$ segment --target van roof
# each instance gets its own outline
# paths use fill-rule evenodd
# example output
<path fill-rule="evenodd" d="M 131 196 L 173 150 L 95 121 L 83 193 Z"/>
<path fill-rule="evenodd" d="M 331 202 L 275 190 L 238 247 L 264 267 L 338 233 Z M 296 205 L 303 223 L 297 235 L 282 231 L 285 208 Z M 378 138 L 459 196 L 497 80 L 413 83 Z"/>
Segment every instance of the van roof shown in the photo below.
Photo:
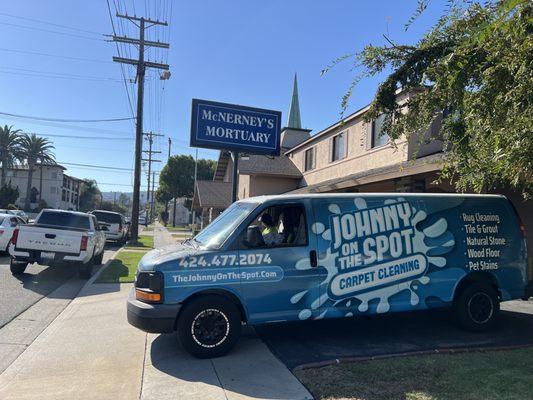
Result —
<path fill-rule="evenodd" d="M 388 192 L 383 192 L 381 193 L 328 193 L 292 194 L 267 195 L 252 197 L 240 200 L 240 202 L 259 202 L 261 203 L 272 200 L 293 199 L 322 198 L 333 198 L 378 197 L 463 197 L 486 198 L 507 198 L 503 195 L 497 194 L 468 194 L 446 193 L 410 193 Z"/>

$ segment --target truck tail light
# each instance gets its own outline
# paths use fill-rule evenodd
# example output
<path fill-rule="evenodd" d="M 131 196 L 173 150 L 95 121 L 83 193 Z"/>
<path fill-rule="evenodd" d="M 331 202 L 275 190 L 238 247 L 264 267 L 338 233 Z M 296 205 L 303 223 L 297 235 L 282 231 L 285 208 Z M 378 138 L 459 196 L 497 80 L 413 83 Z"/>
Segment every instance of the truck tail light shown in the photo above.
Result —
<path fill-rule="evenodd" d="M 12 244 L 15 245 L 17 244 L 17 242 L 19 230 L 20 229 L 16 228 L 13 233 L 11 240 Z"/>
<path fill-rule="evenodd" d="M 86 251 L 87 249 L 88 240 L 88 236 L 82 236 L 80 246 L 80 251 Z"/>

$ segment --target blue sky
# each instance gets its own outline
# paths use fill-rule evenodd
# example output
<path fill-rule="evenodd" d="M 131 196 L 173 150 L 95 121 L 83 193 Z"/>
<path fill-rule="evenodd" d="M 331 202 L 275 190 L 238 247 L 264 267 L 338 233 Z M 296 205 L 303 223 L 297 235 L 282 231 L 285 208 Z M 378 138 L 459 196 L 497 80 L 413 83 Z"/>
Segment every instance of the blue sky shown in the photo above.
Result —
<path fill-rule="evenodd" d="M 168 136 L 173 139 L 172 154 L 195 154 L 188 146 L 191 101 L 192 97 L 280 110 L 285 122 L 290 101 L 293 75 L 298 72 L 302 125 L 316 132 L 337 121 L 341 110 L 340 101 L 353 76 L 349 63 L 340 65 L 324 76 L 319 72 L 338 56 L 360 50 L 368 43 L 383 44 L 386 32 L 397 42 L 413 43 L 436 21 L 444 7 L 443 1 L 435 1 L 406 33 L 403 27 L 416 6 L 416 1 L 294 0 L 247 1 L 243 0 L 110 0 L 113 15 L 116 7 L 131 14 L 162 18 L 172 13 L 169 28 L 150 28 L 148 38 L 170 42 L 170 51 L 150 50 L 147 59 L 162 62 L 169 60 L 172 76 L 163 86 L 155 70 L 149 73 L 145 94 L 145 131 L 153 131 L 166 136 L 155 141 L 155 149 L 163 152 L 158 156 L 166 161 Z M 0 17 L 0 112 L 61 119 L 102 119 L 132 116 L 119 65 L 110 60 L 117 51 L 114 43 L 104 41 L 101 35 L 113 33 L 106 1 L 20 0 L 15 2 L 1 2 Z M 0 116 L 0 125 L 9 124 L 28 132 L 71 137 L 48 136 L 56 145 L 56 159 L 68 168 L 67 173 L 80 178 L 95 178 L 103 191 L 131 191 L 134 141 L 134 126 L 132 121 L 96 123 L 50 123 Z M 370 101 L 380 80 L 374 79 L 360 82 L 351 100 L 349 112 L 359 108 Z M 134 37 L 139 33 L 132 23 L 113 18 L 118 30 Z M 216 158 L 217 152 L 200 148 L 200 157 Z M 114 167 L 122 170 L 76 166 L 71 164 L 84 164 Z M 127 77 L 133 77 L 133 67 L 125 67 Z M 136 49 L 130 45 L 129 55 L 136 58 Z M 69 29 L 51 24 L 65 25 L 77 29 Z M 63 59 L 51 55 L 84 59 Z M 120 50 L 127 56 L 125 44 Z M 155 166 L 158 172 L 164 163 Z"/>

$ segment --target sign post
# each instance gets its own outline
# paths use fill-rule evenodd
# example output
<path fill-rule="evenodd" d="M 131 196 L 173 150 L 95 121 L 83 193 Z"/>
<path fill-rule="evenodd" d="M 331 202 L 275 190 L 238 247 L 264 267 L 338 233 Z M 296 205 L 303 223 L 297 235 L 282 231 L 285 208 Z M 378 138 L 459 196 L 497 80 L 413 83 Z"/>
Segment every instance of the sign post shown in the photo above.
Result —
<path fill-rule="evenodd" d="M 233 162 L 233 181 L 232 200 L 236 202 L 238 195 L 238 171 L 239 153 L 256 154 L 279 156 L 280 150 L 281 112 L 238 105 L 222 103 L 204 100 L 192 99 L 192 108 L 190 146 L 231 151 Z"/>

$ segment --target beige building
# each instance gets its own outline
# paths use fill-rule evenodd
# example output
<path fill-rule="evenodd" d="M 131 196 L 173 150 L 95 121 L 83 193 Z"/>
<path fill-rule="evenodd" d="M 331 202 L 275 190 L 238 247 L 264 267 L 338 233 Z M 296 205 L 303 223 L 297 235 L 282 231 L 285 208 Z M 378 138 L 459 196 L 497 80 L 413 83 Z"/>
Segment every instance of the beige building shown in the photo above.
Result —
<path fill-rule="evenodd" d="M 409 140 L 400 140 L 393 144 L 382 129 L 383 117 L 368 123 L 363 120 L 369 106 L 363 108 L 311 136 L 310 131 L 301 127 L 296 80 L 286 128 L 283 128 L 281 136 L 282 150 L 280 157 L 252 155 L 242 155 L 239 160 L 239 180 L 238 195 L 239 199 L 265 194 L 348 192 L 455 192 L 455 188 L 448 182 L 436 182 L 441 166 L 443 143 L 439 134 L 442 117 L 437 117 L 426 133 L 411 136 Z M 209 208 L 204 208 L 204 220 L 210 223 L 209 215 L 216 215 L 231 203 L 231 186 L 233 162 L 229 153 L 222 151 L 219 156 L 217 168 L 212 181 L 203 183 L 204 189 L 219 182 L 225 183 L 225 203 L 217 205 L 216 213 L 208 214 Z M 524 201 L 519 193 L 508 190 L 494 190 L 490 192 L 505 194 L 515 205 L 528 231 L 533 233 L 533 222 L 532 201 Z M 410 93 L 398 93 L 399 103 L 409 100 Z M 528 248 L 533 249 L 533 235 L 529 235 Z"/>
<path fill-rule="evenodd" d="M 31 189 L 29 194 L 30 198 L 30 207 L 32 211 L 38 207 L 41 200 L 46 202 L 47 207 L 51 208 L 69 210 L 78 210 L 79 206 L 79 193 L 82 180 L 65 174 L 66 168 L 58 164 L 50 165 L 43 165 L 37 164 L 33 170 L 32 183 Z M 16 202 L 16 206 L 23 209 L 25 202 L 28 177 L 28 166 L 19 166 L 8 170 L 6 174 L 6 181 L 11 182 L 11 186 L 18 187 L 19 192 L 19 197 Z"/>

